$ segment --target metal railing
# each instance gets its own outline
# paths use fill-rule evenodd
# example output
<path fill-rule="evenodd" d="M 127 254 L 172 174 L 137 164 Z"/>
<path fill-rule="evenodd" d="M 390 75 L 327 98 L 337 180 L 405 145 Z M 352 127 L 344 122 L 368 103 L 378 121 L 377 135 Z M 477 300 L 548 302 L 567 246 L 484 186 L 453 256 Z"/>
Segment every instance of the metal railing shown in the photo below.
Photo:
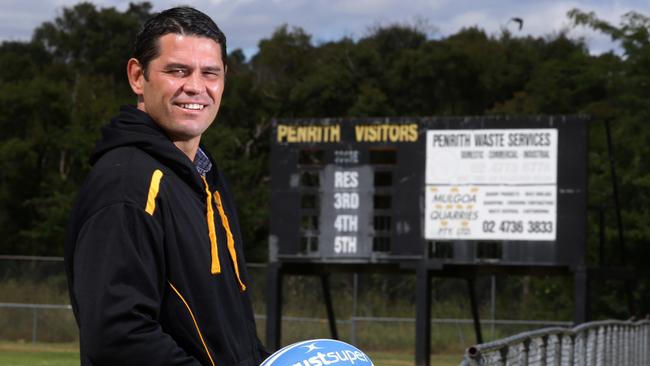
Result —
<path fill-rule="evenodd" d="M 607 365 L 625 366 L 650 365 L 650 319 L 639 321 L 620 321 L 616 320 L 596 321 L 582 324 L 572 328 L 551 327 L 523 333 L 499 340 L 469 347 L 466 351 L 465 358 L 460 366 L 507 365 L 520 365 L 525 366 L 544 365 L 609 366 Z"/>

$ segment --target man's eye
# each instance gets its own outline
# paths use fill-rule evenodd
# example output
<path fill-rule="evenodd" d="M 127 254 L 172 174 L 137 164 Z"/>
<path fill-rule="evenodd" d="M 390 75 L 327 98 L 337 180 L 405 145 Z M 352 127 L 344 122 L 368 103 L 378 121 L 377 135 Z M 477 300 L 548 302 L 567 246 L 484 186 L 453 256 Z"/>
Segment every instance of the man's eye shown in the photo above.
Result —
<path fill-rule="evenodd" d="M 169 72 L 168 73 L 174 76 L 176 76 L 180 77 L 185 75 L 186 74 L 185 70 L 181 69 L 172 69 L 167 71 Z"/>

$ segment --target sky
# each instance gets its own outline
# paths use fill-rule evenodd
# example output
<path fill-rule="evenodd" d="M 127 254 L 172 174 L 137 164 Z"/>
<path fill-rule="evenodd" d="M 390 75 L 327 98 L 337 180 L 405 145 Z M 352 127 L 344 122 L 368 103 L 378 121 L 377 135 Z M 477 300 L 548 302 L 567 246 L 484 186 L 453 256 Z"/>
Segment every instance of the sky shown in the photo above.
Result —
<path fill-rule="evenodd" d="M 312 38 L 315 44 L 349 37 L 357 39 L 368 34 L 373 27 L 398 23 L 402 24 L 419 25 L 432 38 L 441 38 L 455 33 L 464 27 L 477 26 L 491 35 L 498 35 L 505 27 L 515 35 L 549 36 L 568 28 L 571 38 L 584 38 L 591 53 L 595 54 L 618 49 L 607 36 L 582 28 L 571 28 L 566 13 L 573 8 L 594 12 L 600 18 L 616 25 L 621 22 L 621 15 L 634 10 L 650 17 L 650 0 L 427 0 L 184 0 L 152 1 L 155 11 L 178 5 L 191 5 L 211 16 L 227 36 L 229 50 L 240 48 L 249 56 L 255 53 L 260 40 L 271 36 L 275 29 L 284 24 L 303 28 Z M 79 0 L 0 0 L 0 40 L 29 40 L 34 29 L 43 22 L 52 20 L 61 13 L 63 7 L 72 7 Z M 114 7 L 121 11 L 127 9 L 129 0 L 93 0 L 97 7 Z M 514 17 L 522 18 L 524 22 L 521 31 L 515 22 L 509 20 Z"/>

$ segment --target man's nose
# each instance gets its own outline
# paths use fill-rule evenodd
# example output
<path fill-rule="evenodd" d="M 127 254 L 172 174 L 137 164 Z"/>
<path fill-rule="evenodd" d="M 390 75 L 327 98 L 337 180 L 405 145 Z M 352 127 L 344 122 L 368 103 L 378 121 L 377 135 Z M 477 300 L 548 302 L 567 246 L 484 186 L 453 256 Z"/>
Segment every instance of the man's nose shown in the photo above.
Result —
<path fill-rule="evenodd" d="M 197 94 L 201 93 L 203 84 L 203 81 L 202 81 L 199 73 L 195 72 L 194 72 L 190 75 L 189 75 L 183 87 L 183 89 L 186 93 L 191 94 Z"/>

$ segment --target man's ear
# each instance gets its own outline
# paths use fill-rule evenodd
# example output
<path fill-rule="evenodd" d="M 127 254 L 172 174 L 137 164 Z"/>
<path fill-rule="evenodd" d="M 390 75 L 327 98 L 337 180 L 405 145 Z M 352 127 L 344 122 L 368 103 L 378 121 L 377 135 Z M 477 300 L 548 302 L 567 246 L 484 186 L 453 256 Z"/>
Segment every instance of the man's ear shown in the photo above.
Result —
<path fill-rule="evenodd" d="M 135 94 L 139 96 L 143 94 L 144 82 L 145 80 L 144 69 L 138 60 L 134 58 L 128 59 L 127 68 L 127 74 L 130 86 Z"/>

